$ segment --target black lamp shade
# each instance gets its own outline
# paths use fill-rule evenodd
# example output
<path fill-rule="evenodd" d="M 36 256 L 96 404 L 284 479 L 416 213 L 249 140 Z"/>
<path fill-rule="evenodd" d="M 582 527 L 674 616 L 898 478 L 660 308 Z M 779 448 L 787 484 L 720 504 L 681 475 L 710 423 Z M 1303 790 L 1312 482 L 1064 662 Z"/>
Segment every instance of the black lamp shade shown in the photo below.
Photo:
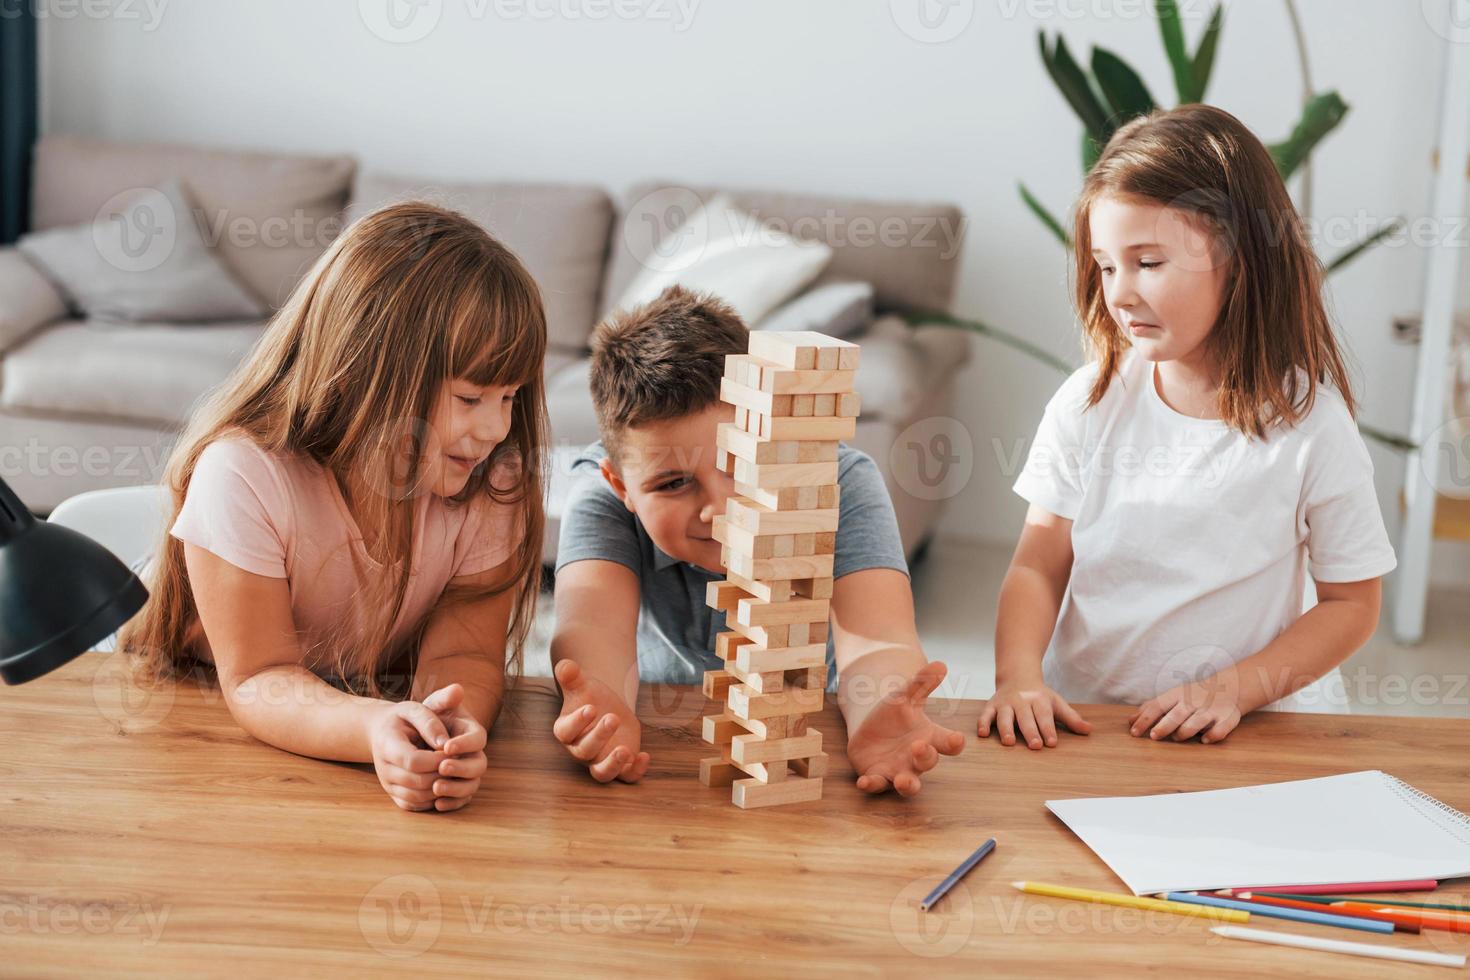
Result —
<path fill-rule="evenodd" d="M 149 594 L 135 575 L 115 556 L 93 540 L 70 529 L 35 519 L 5 483 L 0 479 L 0 678 L 12 685 L 29 681 L 65 664 L 117 630 L 142 608 Z"/>

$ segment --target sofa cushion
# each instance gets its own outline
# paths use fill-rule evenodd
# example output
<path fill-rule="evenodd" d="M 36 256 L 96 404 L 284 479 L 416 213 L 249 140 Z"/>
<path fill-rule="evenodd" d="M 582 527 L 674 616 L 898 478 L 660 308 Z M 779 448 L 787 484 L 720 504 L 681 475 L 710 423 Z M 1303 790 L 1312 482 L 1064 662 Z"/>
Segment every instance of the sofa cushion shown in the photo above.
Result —
<path fill-rule="evenodd" d="M 714 194 L 724 191 L 738 208 L 798 238 L 819 240 L 833 249 L 833 259 L 818 282 L 853 280 L 872 282 L 879 311 L 948 311 L 959 266 L 964 227 L 962 212 L 952 204 L 894 203 L 829 196 L 687 186 L 660 181 L 635 186 L 627 195 L 628 202 L 613 231 L 601 303 L 605 315 L 643 268 L 650 246 L 662 251 L 677 240 L 676 229 Z"/>
<path fill-rule="evenodd" d="M 241 281 L 270 306 L 279 308 L 305 272 L 341 229 L 342 214 L 356 165 L 349 156 L 313 157 L 167 145 L 129 144 L 81 137 L 56 135 L 43 137 L 36 146 L 32 198 L 32 228 L 40 230 L 92 222 L 104 205 L 120 193 L 179 177 L 187 187 L 207 242 Z"/>
<path fill-rule="evenodd" d="M 21 237 L 17 247 L 64 291 L 74 308 L 87 317 L 106 320 L 188 322 L 258 319 L 267 313 L 261 301 L 239 284 L 208 247 L 197 226 L 180 182 L 170 179 L 156 188 L 141 188 L 117 198 L 117 209 L 105 208 L 92 223 L 37 232 Z"/>
<path fill-rule="evenodd" d="M 62 318 L 66 313 L 66 301 L 53 285 L 14 247 L 0 248 L 0 356 L 35 329 Z"/>
<path fill-rule="evenodd" d="M 149 422 L 168 427 L 180 426 L 200 397 L 228 376 L 265 329 L 262 322 L 191 325 L 138 324 L 125 327 L 91 321 L 66 320 L 36 334 L 8 354 L 0 364 L 0 405 L 9 410 L 96 416 Z"/>
<path fill-rule="evenodd" d="M 863 329 L 874 319 L 874 294 L 872 284 L 864 282 L 830 282 L 805 291 L 773 311 L 750 329 L 784 332 L 814 331 L 831 337 L 845 338 Z"/>
<path fill-rule="evenodd" d="M 349 221 L 386 204 L 418 199 L 448 207 L 473 219 L 518 255 L 541 289 L 547 313 L 549 344 L 574 351 L 586 349 L 597 314 L 597 304 L 613 211 L 612 202 L 603 189 L 587 186 L 501 182 L 453 183 L 370 174 L 357 179 L 348 213 Z"/>

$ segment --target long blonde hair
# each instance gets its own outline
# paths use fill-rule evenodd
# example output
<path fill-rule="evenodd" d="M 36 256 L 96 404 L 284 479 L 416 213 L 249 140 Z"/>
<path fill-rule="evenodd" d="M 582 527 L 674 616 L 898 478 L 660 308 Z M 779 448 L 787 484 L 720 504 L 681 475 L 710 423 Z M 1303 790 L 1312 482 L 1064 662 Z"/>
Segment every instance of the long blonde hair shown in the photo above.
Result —
<path fill-rule="evenodd" d="M 1352 413 L 1356 410 L 1349 377 L 1322 296 L 1325 272 L 1267 148 L 1236 117 L 1211 105 L 1189 104 L 1140 116 L 1117 129 L 1084 182 L 1074 217 L 1074 298 L 1090 353 L 1100 364 L 1088 404 L 1095 405 L 1102 397 L 1130 343 L 1107 309 L 1098 266 L 1091 257 L 1090 216 L 1092 205 L 1103 196 L 1140 199 L 1186 211 L 1207 230 L 1230 262 L 1221 310 L 1205 342 L 1222 370 L 1217 406 L 1222 419 L 1245 435 L 1263 437 L 1273 424 L 1294 425 L 1312 409 L 1319 383 L 1331 382 Z"/>
<path fill-rule="evenodd" d="M 385 572 L 362 577 L 373 621 L 351 637 L 333 637 L 336 674 L 374 696 L 382 695 L 379 671 L 405 649 L 390 642 L 407 592 L 417 497 L 422 491 L 428 423 L 445 380 L 463 379 L 477 385 L 519 385 L 508 435 L 447 504 L 464 507 L 479 497 L 514 505 L 521 539 L 503 580 L 479 589 L 448 589 L 440 603 L 466 602 L 515 590 L 508 642 L 510 673 L 518 673 L 539 587 L 544 516 L 543 495 L 547 425 L 542 370 L 546 344 L 545 314 L 537 285 L 514 254 L 465 216 L 418 201 L 385 207 L 353 223 L 323 254 L 273 319 L 250 357 L 196 412 L 170 457 L 165 480 L 172 496 L 171 526 L 182 506 L 204 447 L 227 435 L 243 434 L 268 453 L 295 454 L 319 463 L 343 489 L 354 484 L 379 490 L 352 498 L 353 515 Z M 165 533 L 150 575 L 151 600 L 119 636 L 119 645 L 144 672 L 156 677 L 177 676 L 199 663 L 190 639 L 198 635 L 197 610 L 186 572 L 182 542 Z M 420 640 L 427 617 L 413 628 L 413 646 Z M 499 475 L 509 473 L 513 486 L 496 486 Z M 407 473 L 398 471 L 405 451 Z"/>

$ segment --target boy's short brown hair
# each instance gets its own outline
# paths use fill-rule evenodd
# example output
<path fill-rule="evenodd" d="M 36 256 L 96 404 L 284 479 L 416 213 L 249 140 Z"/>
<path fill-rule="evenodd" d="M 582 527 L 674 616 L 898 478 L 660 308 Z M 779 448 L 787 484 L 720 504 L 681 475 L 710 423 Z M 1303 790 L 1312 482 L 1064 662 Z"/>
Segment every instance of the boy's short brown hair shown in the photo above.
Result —
<path fill-rule="evenodd" d="M 726 355 L 747 352 L 749 331 L 733 307 L 710 294 L 699 294 L 674 284 L 647 304 L 629 311 L 618 311 L 596 328 L 592 340 L 590 386 L 606 454 L 616 463 L 620 439 L 627 428 L 677 418 L 701 411 L 719 400 Z"/>

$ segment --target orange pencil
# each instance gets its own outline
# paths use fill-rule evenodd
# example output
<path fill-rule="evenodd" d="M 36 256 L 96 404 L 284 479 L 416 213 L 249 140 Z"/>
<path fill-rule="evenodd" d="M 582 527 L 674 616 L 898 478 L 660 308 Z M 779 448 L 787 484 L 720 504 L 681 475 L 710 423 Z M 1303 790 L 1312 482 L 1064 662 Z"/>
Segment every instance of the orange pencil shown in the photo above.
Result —
<path fill-rule="evenodd" d="M 1344 907 L 1347 903 L 1334 903 L 1331 907 L 1344 915 L 1393 923 L 1397 929 L 1415 933 L 1421 932 L 1418 922 L 1406 921 L 1414 916 L 1402 917 L 1390 912 L 1381 913 L 1376 911 L 1351 909 Z M 1259 895 L 1246 891 L 1234 893 L 1236 897 L 1254 903 L 1312 911 L 1322 911 L 1323 905 L 1296 900 Z"/>
<path fill-rule="evenodd" d="M 1413 922 L 1423 928 L 1466 933 L 1470 933 L 1470 917 L 1461 917 L 1450 915 L 1440 915 L 1387 907 L 1358 901 L 1342 901 L 1332 903 L 1329 907 L 1339 909 L 1347 914 L 1355 914 L 1359 912 L 1372 912 L 1378 915 L 1387 917 L 1396 924 Z"/>

